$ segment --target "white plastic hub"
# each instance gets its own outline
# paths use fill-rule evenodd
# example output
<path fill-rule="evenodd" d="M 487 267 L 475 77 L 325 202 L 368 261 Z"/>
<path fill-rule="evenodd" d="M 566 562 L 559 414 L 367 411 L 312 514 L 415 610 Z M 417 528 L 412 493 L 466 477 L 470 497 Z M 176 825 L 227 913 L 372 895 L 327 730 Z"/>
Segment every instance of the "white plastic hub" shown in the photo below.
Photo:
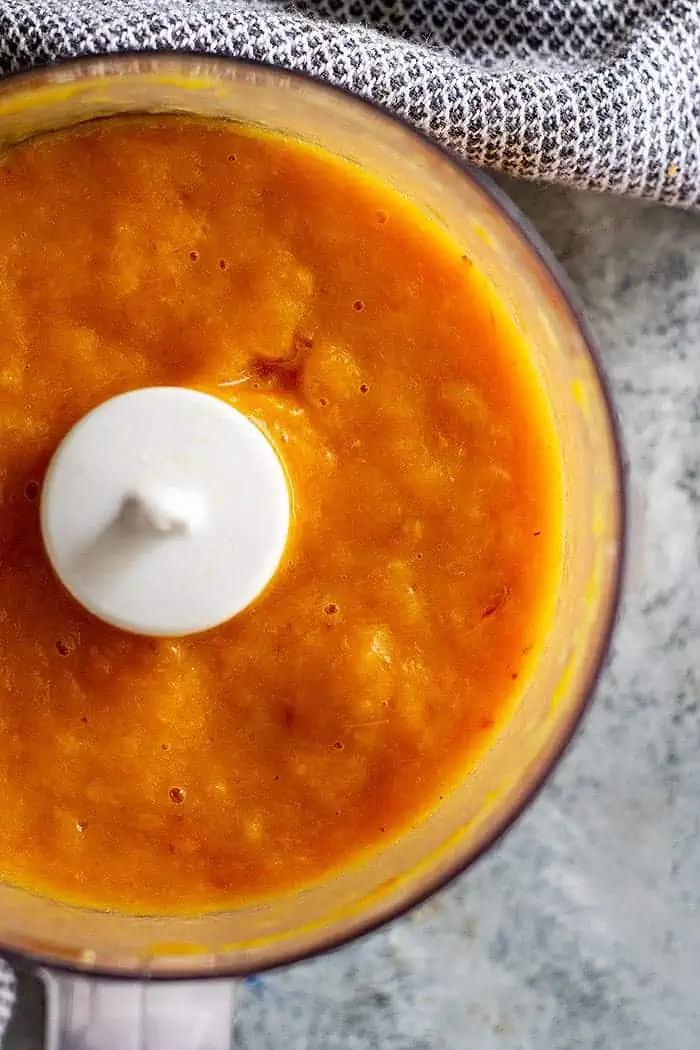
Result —
<path fill-rule="evenodd" d="M 42 491 L 41 526 L 46 552 L 60 581 L 79 603 L 100 619 L 125 631 L 152 636 L 181 636 L 204 631 L 229 620 L 256 599 L 275 573 L 286 545 L 290 518 L 290 497 L 283 465 L 262 432 L 245 416 L 216 396 L 184 388 L 158 387 L 137 390 L 111 399 L 87 414 L 62 441 L 50 464 Z"/>

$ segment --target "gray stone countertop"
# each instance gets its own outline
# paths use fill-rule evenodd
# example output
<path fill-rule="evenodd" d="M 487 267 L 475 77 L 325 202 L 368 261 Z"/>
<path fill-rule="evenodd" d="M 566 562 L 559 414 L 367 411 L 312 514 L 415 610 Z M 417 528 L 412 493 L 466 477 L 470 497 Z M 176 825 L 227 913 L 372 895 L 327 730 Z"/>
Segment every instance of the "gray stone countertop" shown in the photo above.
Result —
<path fill-rule="evenodd" d="M 242 989 L 234 1043 L 243 1050 L 694 1050 L 700 1043 L 700 914 L 700 226 L 700 217 L 638 202 L 507 182 L 506 189 L 540 229 L 577 284 L 599 342 L 620 415 L 635 489 L 631 576 L 611 659 L 590 712 L 567 755 L 543 793 L 496 849 L 453 885 L 405 919 L 333 955 L 249 982 Z M 13 1023 L 5 1050 L 34 1047 L 38 1006 L 27 1005 Z"/>

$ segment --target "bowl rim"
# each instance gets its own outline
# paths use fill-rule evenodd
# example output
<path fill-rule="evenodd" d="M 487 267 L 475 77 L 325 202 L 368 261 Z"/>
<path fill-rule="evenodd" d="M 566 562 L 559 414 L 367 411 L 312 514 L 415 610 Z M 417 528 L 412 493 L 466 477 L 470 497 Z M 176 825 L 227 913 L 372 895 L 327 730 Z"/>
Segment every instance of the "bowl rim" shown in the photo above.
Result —
<path fill-rule="evenodd" d="M 109 61 L 116 73 L 118 67 L 142 58 L 157 62 L 179 61 L 186 64 L 205 61 L 214 66 L 248 68 L 288 76 L 345 99 L 400 126 L 465 178 L 472 181 L 510 226 L 548 274 L 561 301 L 581 337 L 591 364 L 609 426 L 617 496 L 615 561 L 611 571 L 611 584 L 596 652 L 582 686 L 580 700 L 556 746 L 514 806 L 505 813 L 473 854 L 457 858 L 443 871 L 424 880 L 419 890 L 374 917 L 358 918 L 346 932 L 319 936 L 310 947 L 284 949 L 284 941 L 278 958 L 259 967 L 223 963 L 201 971 L 126 970 L 57 959 L 33 949 L 20 950 L 0 945 L 4 957 L 21 971 L 29 965 L 58 975 L 118 981 L 135 981 L 163 983 L 198 980 L 237 979 L 286 967 L 339 949 L 400 918 L 448 886 L 496 846 L 537 797 L 567 751 L 588 710 L 607 659 L 619 613 L 624 584 L 628 538 L 627 467 L 620 426 L 609 384 L 601 363 L 599 347 L 588 322 L 578 294 L 552 250 L 508 194 L 493 181 L 490 175 L 462 158 L 388 107 L 306 72 L 260 60 L 189 49 L 150 49 L 104 52 L 62 57 L 0 75 L 0 93 L 6 85 L 48 76 L 55 71 L 93 67 Z"/>

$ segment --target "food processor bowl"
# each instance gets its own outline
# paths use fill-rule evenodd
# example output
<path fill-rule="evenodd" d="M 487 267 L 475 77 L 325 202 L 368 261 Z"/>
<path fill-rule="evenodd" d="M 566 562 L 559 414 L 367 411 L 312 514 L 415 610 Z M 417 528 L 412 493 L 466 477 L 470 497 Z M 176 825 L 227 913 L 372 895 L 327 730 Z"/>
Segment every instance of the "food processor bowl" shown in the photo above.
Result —
<path fill-rule="evenodd" d="M 48 1045 L 127 1050 L 129 1046 L 214 1050 L 230 1044 L 232 978 L 291 962 L 340 945 L 410 908 L 470 865 L 501 834 L 536 793 L 569 740 L 593 688 L 610 639 L 620 589 L 624 513 L 621 455 L 613 414 L 588 331 L 560 268 L 514 207 L 483 175 L 467 168 L 416 131 L 379 108 L 311 79 L 254 63 L 183 53 L 144 53 L 89 57 L 0 80 L 0 149 L 35 135 L 113 114 L 178 113 L 242 122 L 310 143 L 361 166 L 407 197 L 448 231 L 491 282 L 530 347 L 550 404 L 563 464 L 564 510 L 564 555 L 553 620 L 534 673 L 507 725 L 477 766 L 433 812 L 399 840 L 339 874 L 298 892 L 230 911 L 169 917 L 121 914 L 68 905 L 7 885 L 0 885 L 0 948 L 41 967 L 49 991 Z"/>

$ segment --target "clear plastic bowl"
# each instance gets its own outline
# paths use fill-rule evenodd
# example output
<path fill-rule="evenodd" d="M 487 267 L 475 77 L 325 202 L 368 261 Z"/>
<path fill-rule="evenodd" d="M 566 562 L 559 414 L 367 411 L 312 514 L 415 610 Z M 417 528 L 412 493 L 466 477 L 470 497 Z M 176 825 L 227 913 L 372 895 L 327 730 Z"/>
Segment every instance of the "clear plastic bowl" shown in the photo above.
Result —
<path fill-rule="evenodd" d="M 536 793 L 569 740 L 593 688 L 610 639 L 620 589 L 624 507 L 620 448 L 613 414 L 588 331 L 560 268 L 514 206 L 484 177 L 381 109 L 310 79 L 257 64 L 198 55 L 158 53 L 93 57 L 7 78 L 0 82 L 0 147 L 39 133 L 110 114 L 149 112 L 194 114 L 245 122 L 314 143 L 369 170 L 433 215 L 486 273 L 528 341 L 551 404 L 565 467 L 565 559 L 554 621 L 535 675 L 512 720 L 476 770 L 424 823 L 365 863 L 321 884 L 262 905 L 214 914 L 172 918 L 122 915 L 69 906 L 8 886 L 0 886 L 0 947 L 46 968 L 51 1007 L 49 1037 L 51 1045 L 128 1047 L 138 1030 L 147 1045 L 214 1047 L 215 1036 L 198 1043 L 181 1017 L 213 995 L 209 1018 L 225 1045 L 227 991 L 201 986 L 192 1008 L 184 991 L 151 984 L 148 997 L 98 977 L 191 979 L 239 975 L 290 962 L 338 945 L 405 911 L 462 871 L 498 838 Z M 87 985 L 76 972 L 93 977 Z"/>

